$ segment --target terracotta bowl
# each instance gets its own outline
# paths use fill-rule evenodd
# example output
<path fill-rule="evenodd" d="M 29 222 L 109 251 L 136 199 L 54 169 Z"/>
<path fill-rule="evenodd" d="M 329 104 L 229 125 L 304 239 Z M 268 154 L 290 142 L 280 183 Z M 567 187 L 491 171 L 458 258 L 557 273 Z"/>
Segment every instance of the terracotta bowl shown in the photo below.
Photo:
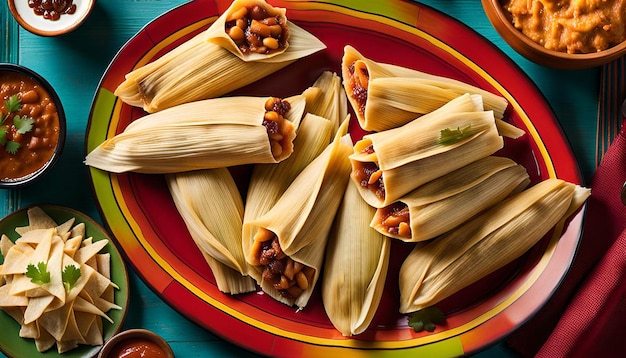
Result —
<path fill-rule="evenodd" d="M 500 3 L 502 0 L 481 0 L 485 12 L 490 22 L 496 30 L 511 47 L 523 56 L 532 61 L 541 65 L 559 69 L 585 69 L 600 66 L 620 57 L 626 55 L 626 41 L 605 50 L 599 52 L 584 54 L 570 54 L 553 50 L 549 50 L 530 39 L 519 30 L 514 27 L 512 23 L 508 20 L 504 10 Z"/>
<path fill-rule="evenodd" d="M 87 18 L 91 12 L 95 4 L 95 0 L 80 0 L 64 1 L 68 8 L 58 6 L 58 12 L 55 14 L 41 8 L 31 8 L 28 0 L 8 0 L 9 9 L 14 17 L 21 26 L 30 32 L 42 36 L 56 36 L 68 33 L 79 27 Z M 59 4 L 64 3 L 59 0 Z"/>
<path fill-rule="evenodd" d="M 4 142 L 0 147 L 0 160 L 6 164 L 0 172 L 0 189 L 19 188 L 30 184 L 40 179 L 54 166 L 60 156 L 64 146 L 66 133 L 66 118 L 61 101 L 54 89 L 42 76 L 30 69 L 20 65 L 8 63 L 0 63 L 0 109 L 5 119 L 3 125 L 7 132 L 18 131 L 13 121 L 17 115 L 22 118 L 27 117 L 33 120 L 32 128 L 13 141 L 20 143 L 18 149 L 11 155 L 8 142 L 12 139 L 7 135 Z M 16 97 L 20 98 L 28 92 L 31 85 L 39 95 L 36 102 L 29 103 L 28 97 L 20 100 L 20 111 L 9 112 L 6 103 L 9 97 Z M 37 156 L 36 167 L 29 169 L 19 169 L 20 163 L 24 163 L 26 157 L 31 161 L 30 155 Z M 51 109 L 35 112 L 34 106 L 54 108 L 47 103 L 53 103 L 57 113 L 53 115 Z M 43 124 L 46 117 L 54 121 L 58 120 L 54 127 Z M 14 85 L 9 86 L 9 82 L 23 83 L 20 89 Z M 4 169 L 10 162 L 14 162 L 13 169 Z M 57 132 L 56 138 L 49 135 L 52 132 Z M 44 138 L 48 138 L 46 142 L 36 143 Z M 45 130 L 49 134 L 42 134 Z M 44 145 L 48 149 L 41 149 Z"/>
<path fill-rule="evenodd" d="M 97 358 L 107 358 L 123 356 L 124 352 L 128 353 L 130 351 L 135 352 L 136 356 L 149 357 L 155 355 L 150 355 L 150 350 L 160 350 L 160 357 L 169 358 L 174 358 L 174 354 L 170 346 L 162 337 L 151 331 L 144 329 L 131 329 L 119 333 L 107 341 L 100 352 Z"/>

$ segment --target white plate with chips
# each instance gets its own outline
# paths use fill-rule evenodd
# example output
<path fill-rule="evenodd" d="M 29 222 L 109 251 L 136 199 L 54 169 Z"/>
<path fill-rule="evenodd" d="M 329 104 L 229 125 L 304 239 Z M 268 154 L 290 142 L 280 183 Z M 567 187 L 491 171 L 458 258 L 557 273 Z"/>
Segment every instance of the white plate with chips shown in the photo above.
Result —
<path fill-rule="evenodd" d="M 120 330 L 127 310 L 129 296 L 127 271 L 122 257 L 107 233 L 100 225 L 88 216 L 74 209 L 53 205 L 38 205 L 19 210 L 0 220 L 0 233 L 7 236 L 0 241 L 0 263 L 2 267 L 0 274 L 0 306 L 0 325 L 3 329 L 0 338 L 0 350 L 10 357 L 35 357 L 39 356 L 54 357 L 94 357 L 102 347 L 99 343 L 104 342 Z M 37 322 L 39 327 L 47 327 L 51 331 L 46 340 L 42 338 L 38 344 L 51 347 L 44 353 L 39 352 L 34 338 L 21 338 L 20 334 L 35 335 L 30 327 L 22 327 L 8 312 L 18 316 L 23 309 L 9 304 L 7 298 L 9 289 L 12 296 L 23 296 L 14 300 L 13 305 L 26 302 L 26 311 L 37 311 L 36 302 L 42 300 L 25 299 L 26 293 L 40 291 L 42 296 L 55 294 L 45 310 L 29 319 Z M 33 273 L 27 274 L 29 264 L 38 272 L 35 276 L 48 272 L 51 278 L 49 283 L 32 283 Z M 64 274 L 60 268 L 69 264 L 73 264 L 80 274 L 75 272 L 73 280 Z M 19 238 L 23 245 L 27 244 L 33 248 L 32 252 L 28 248 L 10 253 L 11 248 Z M 61 354 L 57 351 L 72 347 L 72 340 L 85 341 L 76 347 Z M 72 322 L 52 330 L 56 322 L 67 322 Z M 59 298 L 60 290 L 65 292 L 66 304 Z M 54 265 L 55 257 L 63 257 L 62 264 Z M 46 262 L 46 267 L 43 272 L 39 270 L 39 262 Z M 90 298 L 95 292 L 101 292 L 96 300 Z M 50 243 L 50 250 L 45 248 L 45 241 Z M 69 320 L 58 318 L 64 313 Z M 43 244 L 44 249 L 36 249 Z M 63 288 L 53 287 L 60 284 Z M 60 308 L 52 309 L 55 304 Z M 95 333 L 100 333 L 100 340 Z"/>

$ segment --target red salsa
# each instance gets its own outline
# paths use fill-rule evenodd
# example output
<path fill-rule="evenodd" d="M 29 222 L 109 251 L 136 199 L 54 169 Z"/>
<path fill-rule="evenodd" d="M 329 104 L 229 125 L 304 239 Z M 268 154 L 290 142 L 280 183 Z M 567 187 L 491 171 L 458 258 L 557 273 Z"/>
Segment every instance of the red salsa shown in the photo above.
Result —
<path fill-rule="evenodd" d="M 124 340 L 119 343 L 113 348 L 109 357 L 114 358 L 150 358 L 167 357 L 166 352 L 157 344 L 149 340 L 139 338 L 135 339 L 130 339 Z"/>
<path fill-rule="evenodd" d="M 56 106 L 48 92 L 34 79 L 16 72 L 0 72 L 0 117 L 2 121 L 0 125 L 0 179 L 5 181 L 25 177 L 39 170 L 52 158 L 59 139 L 60 127 L 58 112 Z"/>

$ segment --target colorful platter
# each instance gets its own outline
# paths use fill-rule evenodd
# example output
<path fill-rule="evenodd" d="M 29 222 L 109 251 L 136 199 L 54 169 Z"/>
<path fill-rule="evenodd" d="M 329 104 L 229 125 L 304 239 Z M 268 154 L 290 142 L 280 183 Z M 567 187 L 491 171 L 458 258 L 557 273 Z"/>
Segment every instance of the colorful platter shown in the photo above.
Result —
<path fill-rule="evenodd" d="M 112 324 L 105 320 L 103 322 L 104 342 L 120 331 L 126 315 L 129 300 L 128 279 L 125 262 L 105 229 L 91 218 L 83 213 L 70 208 L 51 204 L 37 204 L 41 209 L 57 223 L 63 223 L 74 217 L 76 223 L 85 223 L 86 238 L 92 237 L 94 241 L 105 239 L 109 241 L 102 251 L 110 254 L 111 280 L 120 288 L 115 291 L 115 303 L 122 308 L 118 310 L 113 309 L 106 314 L 113 320 Z M 82 345 L 70 351 L 59 354 L 55 347 L 43 353 L 38 352 L 33 339 L 23 339 L 19 337 L 20 326 L 11 316 L 0 310 L 0 327 L 2 327 L 2 334 L 0 334 L 0 351 L 11 357 L 58 357 L 79 358 L 96 356 L 100 350 L 102 346 L 94 346 Z M 0 233 L 6 234 L 13 241 L 21 236 L 15 232 L 15 228 L 29 225 L 28 212 L 29 207 L 25 207 L 3 218 L 0 222 Z M 0 265 L 4 260 L 0 254 Z"/>
<path fill-rule="evenodd" d="M 398 313 L 397 271 L 410 246 L 394 244 L 385 294 L 370 328 L 359 336 L 348 338 L 336 331 L 326 316 L 318 291 L 304 310 L 297 312 L 259 292 L 231 297 L 218 291 L 212 274 L 191 238 L 175 208 L 162 176 L 130 173 L 116 175 L 90 168 L 90 180 L 102 217 L 130 263 L 148 284 L 170 305 L 190 319 L 227 340 L 259 354 L 274 356 L 295 355 L 308 357 L 332 354 L 347 357 L 368 354 L 391 356 L 422 353 L 431 356 L 456 356 L 481 350 L 508 335 L 532 316 L 553 294 L 570 265 L 580 237 L 584 209 L 573 215 L 563 227 L 557 227 L 526 255 L 442 303 L 448 321 L 433 332 L 414 332 L 407 324 L 407 317 Z M 271 1 L 272 5 L 286 7 L 288 18 L 315 35 L 327 45 L 327 49 L 291 65 L 272 77 L 238 90 L 237 94 L 287 96 L 302 92 L 326 69 L 339 73 L 343 47 L 348 43 L 370 58 L 464 81 L 502 95 L 510 102 L 505 118 L 527 132 L 523 138 L 505 142 L 505 148 L 498 154 L 509 156 L 527 168 L 533 182 L 555 177 L 580 184 L 582 180 L 577 164 L 551 109 L 535 86 L 516 65 L 493 45 L 461 23 L 433 9 L 418 3 L 388 0 L 372 2 L 304 1 Z M 129 123 L 145 114 L 142 110 L 125 105 L 112 94 L 127 72 L 151 61 L 209 26 L 231 3 L 226 0 L 196 0 L 176 8 L 154 20 L 123 46 L 103 76 L 92 106 L 86 137 L 86 152 L 90 151 L 104 140 L 122 131 Z M 232 169 L 244 191 L 249 167 L 238 167 Z"/>

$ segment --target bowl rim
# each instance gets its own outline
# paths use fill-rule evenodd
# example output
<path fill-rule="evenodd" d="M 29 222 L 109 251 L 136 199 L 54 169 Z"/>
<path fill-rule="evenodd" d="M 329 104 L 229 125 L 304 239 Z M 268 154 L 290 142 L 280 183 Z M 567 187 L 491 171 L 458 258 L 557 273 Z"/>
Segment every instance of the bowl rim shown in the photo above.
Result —
<path fill-rule="evenodd" d="M 521 41 L 523 45 L 534 51 L 555 59 L 566 61 L 582 62 L 612 58 L 622 55 L 626 52 L 626 40 L 616 45 L 601 51 L 590 53 L 575 53 L 573 54 L 565 52 L 548 49 L 534 41 L 527 36 L 518 29 L 514 27 L 507 17 L 500 0 L 481 0 L 482 4 L 489 19 L 505 41 L 514 47 L 506 37 L 511 34 L 516 40 Z M 506 29 L 506 34 L 502 28 L 501 25 Z M 497 20 L 498 24 L 494 23 L 494 20 Z"/>
<path fill-rule="evenodd" d="M 0 189 L 12 189 L 22 187 L 35 182 L 41 178 L 48 170 L 54 166 L 62 154 L 65 142 L 67 125 L 66 124 L 66 115 L 60 97 L 53 87 L 44 77 L 33 70 L 25 66 L 17 64 L 0 62 L 0 72 L 13 72 L 22 74 L 30 77 L 44 87 L 50 96 L 56 107 L 59 120 L 59 137 L 54 151 L 50 159 L 39 169 L 23 177 L 9 180 L 0 179 Z"/>
<path fill-rule="evenodd" d="M 165 358 L 173 358 L 174 354 L 172 349 L 168 342 L 160 335 L 150 330 L 141 328 L 135 328 L 122 331 L 114 335 L 108 340 L 104 344 L 98 355 L 98 358 L 103 358 L 108 357 L 112 349 L 116 347 L 117 344 L 128 339 L 139 338 L 144 338 L 158 345 L 165 353 Z"/>
<path fill-rule="evenodd" d="M 81 17 L 67 26 L 56 30 L 46 30 L 42 28 L 34 26 L 21 16 L 15 4 L 15 0 L 7 0 L 9 9 L 11 13 L 20 26 L 33 34 L 45 37 L 52 37 L 62 35 L 71 32 L 83 24 L 93 10 L 96 0 L 80 0 L 88 2 L 86 9 L 83 13 L 77 14 Z"/>

